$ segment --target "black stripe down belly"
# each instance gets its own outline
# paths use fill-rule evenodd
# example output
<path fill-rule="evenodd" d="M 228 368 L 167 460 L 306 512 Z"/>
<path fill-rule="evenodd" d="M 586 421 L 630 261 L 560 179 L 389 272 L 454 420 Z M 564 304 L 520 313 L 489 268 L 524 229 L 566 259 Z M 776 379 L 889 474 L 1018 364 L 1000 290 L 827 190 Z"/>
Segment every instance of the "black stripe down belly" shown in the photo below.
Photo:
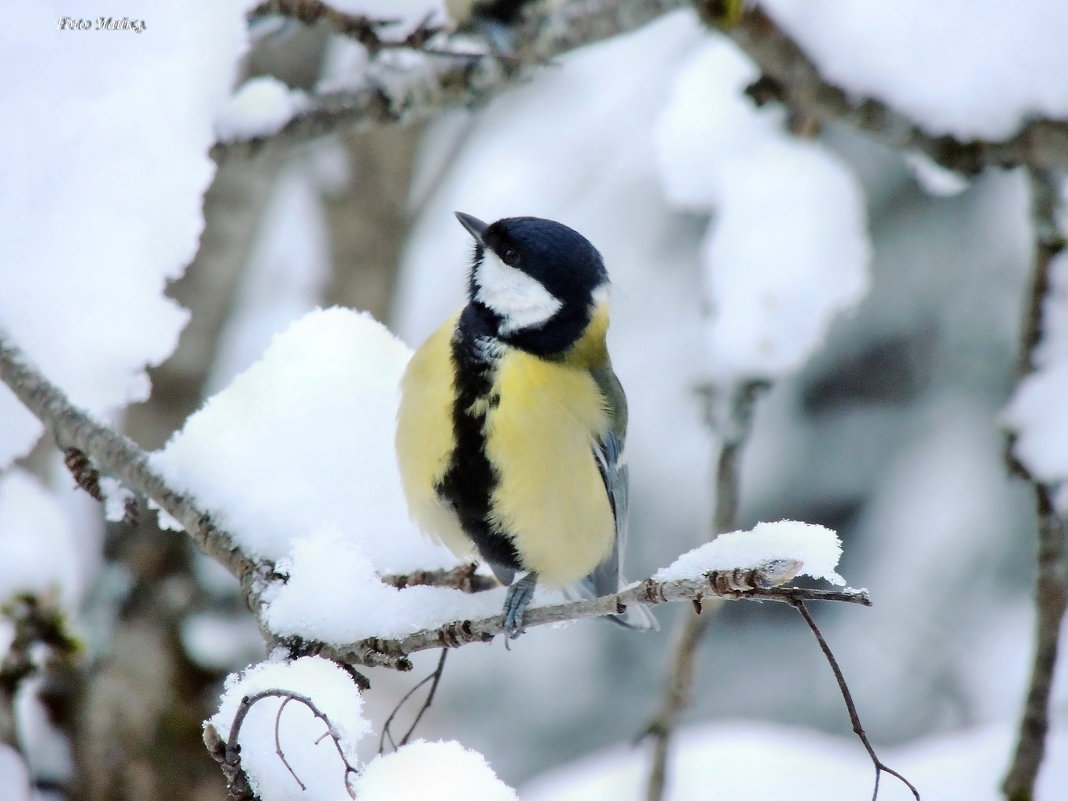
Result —
<path fill-rule="evenodd" d="M 497 484 L 497 475 L 485 453 L 485 407 L 496 406 L 499 399 L 493 393 L 494 361 L 487 356 L 487 348 L 480 345 L 477 339 L 461 334 L 452 342 L 452 355 L 456 365 L 456 394 L 452 414 L 456 443 L 445 475 L 436 488 L 439 495 L 455 510 L 464 531 L 475 544 L 482 557 L 492 565 L 519 571 L 523 569 L 512 540 L 495 530 L 489 522 L 491 496 Z M 476 401 L 489 400 L 478 412 L 472 409 Z"/>

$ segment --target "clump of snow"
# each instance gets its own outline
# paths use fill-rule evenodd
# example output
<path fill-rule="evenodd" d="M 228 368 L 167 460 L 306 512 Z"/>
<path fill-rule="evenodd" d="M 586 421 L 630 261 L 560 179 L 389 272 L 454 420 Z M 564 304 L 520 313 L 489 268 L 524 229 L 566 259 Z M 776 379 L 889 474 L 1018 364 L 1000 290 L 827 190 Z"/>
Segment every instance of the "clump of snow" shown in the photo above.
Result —
<path fill-rule="evenodd" d="M 243 767 L 257 796 L 265 801 L 284 801 L 313 798 L 345 798 L 346 769 L 331 739 L 323 736 L 328 725 L 300 701 L 290 701 L 278 715 L 285 698 L 272 698 L 256 701 L 245 718 L 238 736 Z M 227 678 L 219 710 L 209 721 L 224 742 L 229 739 L 234 718 L 244 697 L 271 690 L 294 693 L 308 698 L 327 717 L 349 765 L 357 765 L 357 742 L 372 730 L 363 712 L 363 700 L 351 676 L 334 662 L 318 657 L 303 657 L 292 661 L 263 662 Z M 276 735 L 285 759 L 292 767 L 292 773 L 276 752 Z M 303 792 L 293 774 L 308 787 Z"/>
<path fill-rule="evenodd" d="M 195 497 L 250 557 L 277 560 L 290 555 L 291 541 L 325 528 L 335 528 L 345 540 L 357 543 L 382 573 L 405 573 L 413 570 L 456 565 L 455 557 L 422 537 L 409 521 L 393 452 L 394 421 L 399 398 L 399 379 L 411 352 L 371 316 L 335 307 L 311 312 L 277 335 L 260 360 L 204 404 L 151 460 L 172 486 Z"/>
<path fill-rule="evenodd" d="M 296 635 L 338 645 L 354 642 L 370 636 L 386 638 L 397 637 L 457 620 L 484 618 L 499 614 L 504 600 L 500 592 L 464 593 L 449 588 L 418 586 L 399 590 L 381 582 L 371 561 L 357 542 L 344 536 L 336 528 L 326 528 L 294 541 L 289 556 L 278 561 L 275 569 L 288 576 L 287 581 L 274 584 L 264 594 L 263 619 L 272 632 L 280 636 Z"/>
<path fill-rule="evenodd" d="M 226 105 L 219 109 L 215 117 L 215 131 L 220 142 L 268 137 L 278 132 L 296 115 L 307 109 L 311 104 L 304 92 L 291 88 L 275 77 L 265 75 L 249 79 L 237 90 Z"/>
<path fill-rule="evenodd" d="M 702 246 L 707 292 L 713 308 L 707 333 L 709 371 L 714 380 L 774 378 L 799 368 L 821 343 L 835 315 L 854 306 L 867 290 L 870 253 L 863 197 L 856 180 L 837 158 L 817 143 L 798 140 L 783 130 L 781 109 L 755 107 L 741 92 L 760 75 L 756 67 L 727 40 L 714 40 L 704 45 L 681 71 L 656 128 L 657 159 L 668 201 L 688 209 L 715 211 L 715 217 Z"/>
<path fill-rule="evenodd" d="M 364 767 L 353 788 L 359 801 L 395 801 L 399 799 L 418 799 L 422 801 L 517 801 L 518 795 L 498 778 L 483 756 L 453 741 L 428 742 L 417 740 L 390 754 L 378 756 Z"/>
<path fill-rule="evenodd" d="M 1015 392 L 1002 416 L 1002 422 L 1015 432 L 1013 453 L 1039 480 L 1055 486 L 1055 504 L 1063 513 L 1068 513 L 1068 416 L 1065 412 L 1068 395 L 1068 253 L 1056 256 L 1050 266 L 1048 290 L 1042 313 L 1043 328 L 1041 340 L 1034 353 L 1036 370 L 1020 380 Z"/>
<path fill-rule="evenodd" d="M 79 553 L 69 522 L 53 493 L 41 484 L 39 480 L 22 469 L 13 468 L 0 475 L 0 538 L 2 542 L 2 556 L 0 560 L 0 605 L 16 594 L 29 593 L 37 595 L 58 597 L 68 603 L 72 602 L 80 581 Z"/>
<path fill-rule="evenodd" d="M 935 3 L 919 0 L 885 3 L 848 0 L 761 0 L 760 5 L 815 62 L 822 76 L 851 95 L 876 97 L 908 116 L 931 134 L 951 134 L 962 140 L 1009 138 L 1028 117 L 1064 118 L 1068 113 L 1068 90 L 1061 76 L 1068 74 L 1068 48 L 1064 48 L 1063 31 L 1068 29 L 1068 5 L 1058 0 L 1039 0 L 1014 6 L 1011 14 L 1000 0 L 945 0 Z"/>
<path fill-rule="evenodd" d="M 120 522 L 126 517 L 127 504 L 136 500 L 133 492 L 127 488 L 117 479 L 107 476 L 102 476 L 99 481 L 100 490 L 104 498 L 105 519 L 110 522 Z"/>
<path fill-rule="evenodd" d="M 0 46 L 8 63 L 20 65 L 20 79 L 6 89 L 0 124 L 0 173 L 5 177 L 0 208 L 6 234 L 0 274 L 0 327 L 76 404 L 102 416 L 150 394 L 145 364 L 158 364 L 173 351 L 188 314 L 163 293 L 166 283 L 178 277 L 194 255 L 202 225 L 202 197 L 216 170 L 207 152 L 215 140 L 213 115 L 228 93 L 247 39 L 243 2 L 196 1 L 154 6 L 145 32 L 59 29 L 57 9 L 50 4 L 13 4 L 0 33 Z M 0 386 L 0 468 L 30 449 L 43 429 L 4 386 Z"/>
<path fill-rule="evenodd" d="M 16 750 L 6 744 L 0 743 L 0 786 L 4 787 L 9 794 L 9 801 L 31 801 L 31 789 L 30 778 L 26 764 Z"/>
<path fill-rule="evenodd" d="M 682 555 L 670 565 L 657 571 L 653 578 L 658 581 L 699 578 L 712 571 L 755 568 L 766 562 L 777 560 L 795 560 L 803 564 L 798 573 L 842 585 L 846 582 L 835 570 L 842 553 L 841 543 L 835 532 L 820 525 L 784 520 L 772 523 L 760 523 L 751 530 L 724 533 L 707 543 Z"/>
<path fill-rule="evenodd" d="M 905 162 L 922 188 L 931 195 L 944 197 L 956 195 L 962 192 L 970 186 L 969 180 L 959 173 L 945 168 L 918 152 L 908 152 L 904 154 Z"/>

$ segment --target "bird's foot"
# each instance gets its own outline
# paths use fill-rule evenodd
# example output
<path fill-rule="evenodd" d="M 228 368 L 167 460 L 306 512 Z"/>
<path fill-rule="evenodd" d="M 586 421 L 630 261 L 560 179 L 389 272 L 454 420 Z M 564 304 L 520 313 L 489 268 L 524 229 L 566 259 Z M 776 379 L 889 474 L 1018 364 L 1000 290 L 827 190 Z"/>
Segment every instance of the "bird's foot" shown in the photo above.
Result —
<path fill-rule="evenodd" d="M 509 640 L 515 639 L 525 631 L 522 620 L 525 610 L 532 600 L 537 580 L 537 572 L 530 572 L 509 587 L 505 598 L 503 628 Z"/>

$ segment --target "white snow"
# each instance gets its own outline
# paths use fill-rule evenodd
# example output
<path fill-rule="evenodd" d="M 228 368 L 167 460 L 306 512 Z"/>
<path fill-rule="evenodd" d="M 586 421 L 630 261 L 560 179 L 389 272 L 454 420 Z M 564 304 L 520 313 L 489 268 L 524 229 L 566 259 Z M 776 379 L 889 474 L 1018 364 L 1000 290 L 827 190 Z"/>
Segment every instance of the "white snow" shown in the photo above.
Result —
<path fill-rule="evenodd" d="M 395 637 L 454 620 L 487 617 L 499 613 L 503 600 L 500 592 L 471 595 L 444 588 L 418 587 L 397 590 L 381 583 L 378 576 L 457 565 L 455 556 L 422 536 L 408 518 L 395 465 L 393 438 L 399 379 L 409 356 L 408 349 L 368 315 L 336 308 L 311 312 L 277 335 L 261 359 L 197 411 L 152 460 L 174 486 L 193 495 L 252 557 L 274 560 L 288 578 L 265 591 L 264 620 L 273 632 L 342 644 L 370 636 Z"/>
<path fill-rule="evenodd" d="M 368 315 L 339 308 L 311 312 L 277 335 L 260 359 L 196 412 L 152 460 L 174 486 L 195 496 L 251 557 L 275 560 L 289 556 L 291 541 L 323 528 L 336 527 L 345 538 L 361 545 L 381 572 L 394 573 L 456 564 L 447 551 L 424 540 L 409 522 L 393 454 L 394 422 L 399 394 L 398 381 L 409 356 L 408 349 Z"/>
<path fill-rule="evenodd" d="M 279 714 L 283 698 L 268 698 L 254 703 L 244 720 L 238 737 L 243 767 L 257 796 L 265 801 L 289 801 L 293 799 L 340 799 L 348 797 L 345 788 L 345 767 L 330 737 L 322 737 L 329 727 L 305 705 L 297 700 L 288 702 Z M 225 743 L 229 739 L 234 718 L 244 697 L 271 690 L 285 691 L 306 697 L 326 716 L 349 765 L 357 766 L 357 742 L 372 730 L 363 713 L 363 700 L 353 678 L 334 662 L 318 657 L 304 657 L 291 661 L 267 661 L 228 677 L 218 711 L 209 721 Z M 292 774 L 276 752 L 276 737 L 286 760 L 292 768 Z M 296 779 L 308 787 L 303 792 Z"/>
<path fill-rule="evenodd" d="M 423 801 L 517 801 L 517 794 L 498 778 L 483 756 L 453 741 L 427 742 L 418 739 L 392 753 L 379 756 L 368 763 L 363 769 L 353 788 L 359 801 L 396 801 L 400 799 L 416 799 Z"/>
<path fill-rule="evenodd" d="M 397 637 L 457 620 L 485 618 L 499 614 L 503 604 L 503 591 L 468 594 L 448 588 L 417 586 L 399 590 L 381 583 L 371 561 L 357 542 L 344 536 L 336 529 L 326 528 L 294 541 L 289 557 L 278 561 L 276 568 L 289 576 L 286 581 L 273 584 L 264 594 L 265 606 L 262 618 L 272 632 L 280 636 L 296 635 L 338 645 L 354 642 L 372 636 L 384 638 Z"/>
<path fill-rule="evenodd" d="M 173 351 L 187 313 L 162 294 L 167 281 L 177 278 L 194 254 L 202 224 L 202 196 L 215 171 L 207 152 L 214 141 L 213 114 L 229 92 L 237 60 L 247 46 L 243 3 L 199 0 L 180 4 L 153 4 L 149 15 L 143 3 L 117 2 L 92 12 L 147 20 L 145 32 L 59 29 L 60 10 L 51 4 L 17 4 L 8 9 L 0 39 L 6 63 L 19 64 L 19 79 L 6 88 L 0 124 L 0 173 L 5 177 L 0 208 L 6 234 L 0 273 L 0 328 L 78 404 L 101 416 L 150 394 L 145 364 L 158 364 Z M 28 451 L 40 433 L 41 426 L 0 385 L 0 467 Z"/>
<path fill-rule="evenodd" d="M 1062 118 L 1068 114 L 1068 89 L 1061 77 L 1068 72 L 1068 49 L 1064 48 L 1062 32 L 1068 28 L 1068 6 L 1059 0 L 1038 0 L 1014 5 L 1010 14 L 999 0 L 906 0 L 891 4 L 873 0 L 760 0 L 760 6 L 770 14 L 814 61 L 824 78 L 855 96 L 874 96 L 910 117 L 931 134 L 952 134 L 966 141 L 975 138 L 1000 139 L 1011 136 L 1029 116 Z"/>
<path fill-rule="evenodd" d="M 58 598 L 69 605 L 76 601 L 80 590 L 82 568 L 74 533 L 54 494 L 35 477 L 20 468 L 12 468 L 0 475 L 0 538 L 3 556 L 0 560 L 0 605 L 16 594 L 25 593 Z"/>
<path fill-rule="evenodd" d="M 110 522 L 119 522 L 125 518 L 128 501 L 135 501 L 135 494 L 123 485 L 119 480 L 109 476 L 102 476 L 99 481 L 100 490 L 104 498 L 105 519 Z"/>
<path fill-rule="evenodd" d="M 310 101 L 304 92 L 291 88 L 272 75 L 253 77 L 240 86 L 226 105 L 219 109 L 215 117 L 215 129 L 218 139 L 223 142 L 272 136 L 280 130 L 295 116 L 310 107 Z"/>
<path fill-rule="evenodd" d="M 710 542 L 680 556 L 670 565 L 657 571 L 652 578 L 661 581 L 699 578 L 710 572 L 735 569 L 751 569 L 771 560 L 796 560 L 803 563 L 799 573 L 840 585 L 845 581 L 835 570 L 842 553 L 841 543 L 835 532 L 822 526 L 794 521 L 784 520 L 772 523 L 759 523 L 752 530 L 723 533 Z"/>
<path fill-rule="evenodd" d="M 920 186 L 931 195 L 945 197 L 956 195 L 967 189 L 972 183 L 960 173 L 944 168 L 921 153 L 917 152 L 905 152 L 904 157 L 905 163 L 913 174 Z"/>
<path fill-rule="evenodd" d="M 30 779 L 26 764 L 18 753 L 7 744 L 0 744 L 0 786 L 4 787 L 10 794 L 9 801 L 31 801 L 31 790 Z"/>
<path fill-rule="evenodd" d="M 665 801 L 686 801 L 705 798 L 790 798 L 799 801 L 868 798 L 873 790 L 874 769 L 858 740 L 834 737 L 812 730 L 735 719 L 682 729 Z M 915 783 L 924 799 L 940 800 L 1000 801 L 999 787 L 1014 730 L 1009 723 L 971 730 L 944 734 L 893 749 L 874 744 L 882 761 Z M 644 797 L 647 763 L 643 753 L 627 746 L 616 746 L 536 778 L 522 789 L 523 801 L 635 801 Z M 1038 783 L 1036 798 L 1058 799 L 1058 790 L 1068 784 L 1068 737 L 1054 729 Z M 883 775 L 879 795 L 880 801 L 907 801 L 914 796 L 893 776 Z"/>
<path fill-rule="evenodd" d="M 1068 514 L 1068 394 L 1068 252 L 1056 255 L 1050 265 L 1049 284 L 1042 312 L 1043 328 L 1040 341 L 1034 352 L 1035 371 L 1021 379 L 1002 416 L 1002 422 L 1012 430 L 1016 436 L 1013 446 L 1014 455 L 1040 480 L 1055 486 L 1055 504 L 1062 512 Z M 1067 187 L 1062 186 L 1062 196 L 1068 201 Z"/>
<path fill-rule="evenodd" d="M 798 140 L 783 129 L 783 113 L 776 108 L 759 109 L 741 92 L 760 72 L 730 41 L 714 39 L 700 48 L 681 71 L 656 128 L 657 156 L 667 200 L 685 209 L 712 211 L 715 215 L 702 247 L 711 315 L 707 332 L 709 377 L 717 381 L 777 377 L 799 368 L 822 343 L 828 327 L 836 315 L 853 307 L 867 291 L 870 254 L 863 197 L 855 179 L 836 157 L 816 142 Z"/>

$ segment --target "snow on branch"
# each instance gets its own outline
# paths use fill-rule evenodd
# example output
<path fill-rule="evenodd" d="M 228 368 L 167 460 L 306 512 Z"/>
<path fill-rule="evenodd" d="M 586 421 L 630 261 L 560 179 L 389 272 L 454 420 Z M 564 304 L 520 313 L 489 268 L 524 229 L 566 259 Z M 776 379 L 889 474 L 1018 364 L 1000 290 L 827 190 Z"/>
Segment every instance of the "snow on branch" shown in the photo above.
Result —
<path fill-rule="evenodd" d="M 0 332 L 0 378 L 29 410 L 43 422 L 61 449 L 75 448 L 89 457 L 98 466 L 116 475 L 131 488 L 144 495 L 181 523 L 201 550 L 218 561 L 240 580 L 247 594 L 252 580 L 266 572 L 264 567 L 247 558 L 232 542 L 228 534 L 217 527 L 209 513 L 198 506 L 194 499 L 171 488 L 163 477 L 149 465 L 148 455 L 128 438 L 95 420 L 85 411 L 74 406 L 64 393 L 36 369 L 10 340 Z"/>
<path fill-rule="evenodd" d="M 667 13 L 690 5 L 683 0 L 573 0 L 546 14 L 529 16 L 516 27 L 514 53 L 471 53 L 472 40 L 457 42 L 446 40 L 441 50 L 412 50 L 375 59 L 362 76 L 354 76 L 354 86 L 343 91 L 319 93 L 275 135 L 217 144 L 210 151 L 217 162 L 232 156 L 253 154 L 267 143 L 288 145 L 341 131 L 360 133 L 391 125 L 404 125 L 428 119 L 446 108 L 471 107 L 481 104 L 523 79 L 531 69 L 578 48 L 636 29 Z"/>
<path fill-rule="evenodd" d="M 528 609 L 524 616 L 524 627 L 530 627 L 622 613 L 630 603 L 657 604 L 690 601 L 698 611 L 704 598 L 714 597 L 736 600 L 776 601 L 792 604 L 798 601 L 815 600 L 843 602 L 871 606 L 871 601 L 865 589 L 826 590 L 791 587 L 763 587 L 756 581 L 744 589 L 739 589 L 738 575 L 732 570 L 729 579 L 721 572 L 712 572 L 705 577 L 661 581 L 647 579 L 615 595 Z M 409 655 L 419 651 L 447 647 L 458 647 L 475 642 L 487 642 L 504 631 L 500 614 L 477 620 L 457 621 L 438 628 L 420 631 L 396 640 L 371 638 L 350 645 L 302 644 L 309 651 L 340 662 L 373 666 L 387 666 L 403 670 L 410 669 Z"/>
<path fill-rule="evenodd" d="M 772 17 L 758 7 L 752 6 L 736 19 L 720 28 L 722 0 L 698 0 L 696 6 L 703 19 L 732 39 L 760 68 L 764 77 L 760 83 L 761 100 L 774 99 L 818 122 L 833 121 L 845 122 L 886 145 L 904 151 L 919 152 L 941 166 L 966 174 L 975 174 L 990 166 L 1013 166 L 1024 164 L 1039 168 L 1068 169 L 1068 122 L 1054 119 L 1034 119 L 1023 126 L 1016 134 L 1001 140 L 972 139 L 966 142 L 948 135 L 931 134 L 915 119 L 879 99 L 852 95 L 843 88 L 827 81 L 812 60 Z"/>
<path fill-rule="evenodd" d="M 446 587 L 476 590 L 488 587 L 469 567 L 418 570 L 398 579 L 388 565 L 432 563 L 438 553 L 401 520 L 400 501 L 389 486 L 355 474 L 349 454 L 360 452 L 375 466 L 391 460 L 389 437 L 381 434 L 395 410 L 395 373 L 405 364 L 407 349 L 372 319 L 340 309 L 313 312 L 276 338 L 262 360 L 207 403 L 163 451 L 150 457 L 139 446 L 78 410 L 9 343 L 0 336 L 0 377 L 50 430 L 61 448 L 79 448 L 97 468 L 111 473 L 175 518 L 205 553 L 223 563 L 242 583 L 247 600 L 268 638 L 298 653 L 316 653 L 341 663 L 409 668 L 408 655 L 416 651 L 486 641 L 502 632 L 499 593 L 463 593 Z M 842 584 L 834 570 L 841 548 L 833 531 L 785 520 L 720 539 L 680 558 L 674 565 L 614 596 L 531 608 L 523 619 L 527 627 L 613 614 L 632 603 L 692 602 L 697 609 L 706 596 L 779 601 L 830 600 L 869 605 L 867 593 L 857 590 L 829 591 L 780 586 L 800 573 Z M 324 430 L 333 437 L 331 448 L 322 448 Z M 275 432 L 269 444 L 263 445 L 263 430 Z M 324 476 L 344 474 L 335 487 Z M 290 395 L 269 389 L 290 386 Z M 387 478 L 391 471 L 372 468 Z"/>

